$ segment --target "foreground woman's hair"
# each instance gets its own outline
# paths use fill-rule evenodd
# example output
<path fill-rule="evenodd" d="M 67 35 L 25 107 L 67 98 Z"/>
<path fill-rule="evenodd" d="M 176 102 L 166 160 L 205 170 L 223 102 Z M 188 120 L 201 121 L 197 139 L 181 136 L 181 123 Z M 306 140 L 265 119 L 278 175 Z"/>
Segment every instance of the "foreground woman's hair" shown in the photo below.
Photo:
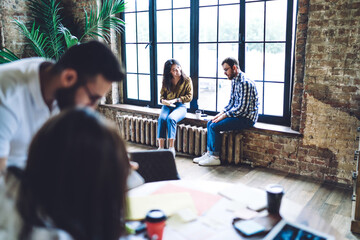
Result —
<path fill-rule="evenodd" d="M 76 240 L 107 239 L 111 240 L 119 238 L 124 232 L 125 199 L 126 181 L 129 170 L 129 162 L 124 143 L 115 130 L 111 128 L 90 109 L 73 109 L 64 112 L 46 123 L 35 136 L 30 146 L 27 165 L 21 182 L 17 206 L 24 223 L 19 239 L 26 239 L 30 236 L 33 227 L 45 227 L 49 225 L 66 231 Z"/>

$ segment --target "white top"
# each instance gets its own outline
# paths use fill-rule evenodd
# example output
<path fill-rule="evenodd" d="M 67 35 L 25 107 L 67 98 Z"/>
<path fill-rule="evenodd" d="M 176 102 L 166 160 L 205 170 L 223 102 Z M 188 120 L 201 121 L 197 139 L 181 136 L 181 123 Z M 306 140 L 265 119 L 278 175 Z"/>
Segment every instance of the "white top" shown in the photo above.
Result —
<path fill-rule="evenodd" d="M 33 136 L 49 117 L 58 113 L 59 109 L 55 100 L 51 112 L 45 103 L 41 91 L 39 72 L 40 64 L 46 60 L 40 58 L 29 58 L 0 65 L 0 157 L 7 157 L 7 166 L 14 165 L 24 169 L 27 157 L 27 150 Z"/>

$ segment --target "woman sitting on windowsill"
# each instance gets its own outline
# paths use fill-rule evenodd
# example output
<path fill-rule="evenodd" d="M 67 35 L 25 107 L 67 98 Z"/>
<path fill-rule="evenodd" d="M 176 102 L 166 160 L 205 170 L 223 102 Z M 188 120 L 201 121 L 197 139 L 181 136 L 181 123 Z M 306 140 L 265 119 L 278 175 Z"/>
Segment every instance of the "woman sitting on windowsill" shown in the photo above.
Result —
<path fill-rule="evenodd" d="M 179 62 L 174 59 L 170 59 L 165 62 L 164 67 L 162 87 L 160 93 L 160 103 L 163 104 L 159 117 L 158 122 L 158 128 L 157 137 L 159 145 L 159 149 L 163 149 L 165 146 L 166 132 L 167 130 L 167 145 L 169 149 L 175 156 L 175 152 L 174 143 L 176 136 L 176 127 L 178 122 L 185 118 L 187 110 L 185 104 L 191 101 L 193 97 L 193 91 L 191 78 L 186 76 L 183 72 Z"/>

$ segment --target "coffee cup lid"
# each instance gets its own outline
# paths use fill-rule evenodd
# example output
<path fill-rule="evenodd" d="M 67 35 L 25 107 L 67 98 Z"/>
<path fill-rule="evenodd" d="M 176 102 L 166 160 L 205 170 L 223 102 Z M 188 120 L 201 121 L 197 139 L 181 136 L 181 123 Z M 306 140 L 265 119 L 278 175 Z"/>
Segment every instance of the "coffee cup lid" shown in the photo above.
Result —
<path fill-rule="evenodd" d="M 166 216 L 164 212 L 162 210 L 158 209 L 152 209 L 154 210 L 150 210 L 147 214 L 145 220 L 149 222 L 160 222 L 166 220 Z"/>
<path fill-rule="evenodd" d="M 277 184 L 271 184 L 266 187 L 266 191 L 271 193 L 278 194 L 283 193 L 284 191 L 283 187 L 281 185 Z"/>

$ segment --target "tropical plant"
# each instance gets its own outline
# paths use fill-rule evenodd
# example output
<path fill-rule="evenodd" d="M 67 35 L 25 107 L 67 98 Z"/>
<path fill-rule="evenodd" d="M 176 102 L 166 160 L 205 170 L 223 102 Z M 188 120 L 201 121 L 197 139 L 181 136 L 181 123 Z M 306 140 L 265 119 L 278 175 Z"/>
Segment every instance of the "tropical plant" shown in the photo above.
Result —
<path fill-rule="evenodd" d="M 95 39 L 100 38 L 108 42 L 110 41 L 110 30 L 112 29 L 117 33 L 121 33 L 124 29 L 124 21 L 117 17 L 118 14 L 124 11 L 125 5 L 124 0 L 104 0 L 99 12 L 97 7 L 90 6 L 90 14 L 84 8 L 85 20 L 85 26 L 78 37 L 72 34 L 69 28 L 65 27 L 62 23 L 63 19 L 60 14 L 63 9 L 60 5 L 60 0 L 29 0 L 30 16 L 33 20 L 32 26 L 29 29 L 24 22 L 18 19 L 13 19 L 13 23 L 17 25 L 21 33 L 25 36 L 36 56 L 57 60 L 69 48 L 74 45 L 79 44 L 87 39 Z M 20 58 L 7 48 L 5 48 L 0 51 L 0 64 L 13 61 Z"/>

